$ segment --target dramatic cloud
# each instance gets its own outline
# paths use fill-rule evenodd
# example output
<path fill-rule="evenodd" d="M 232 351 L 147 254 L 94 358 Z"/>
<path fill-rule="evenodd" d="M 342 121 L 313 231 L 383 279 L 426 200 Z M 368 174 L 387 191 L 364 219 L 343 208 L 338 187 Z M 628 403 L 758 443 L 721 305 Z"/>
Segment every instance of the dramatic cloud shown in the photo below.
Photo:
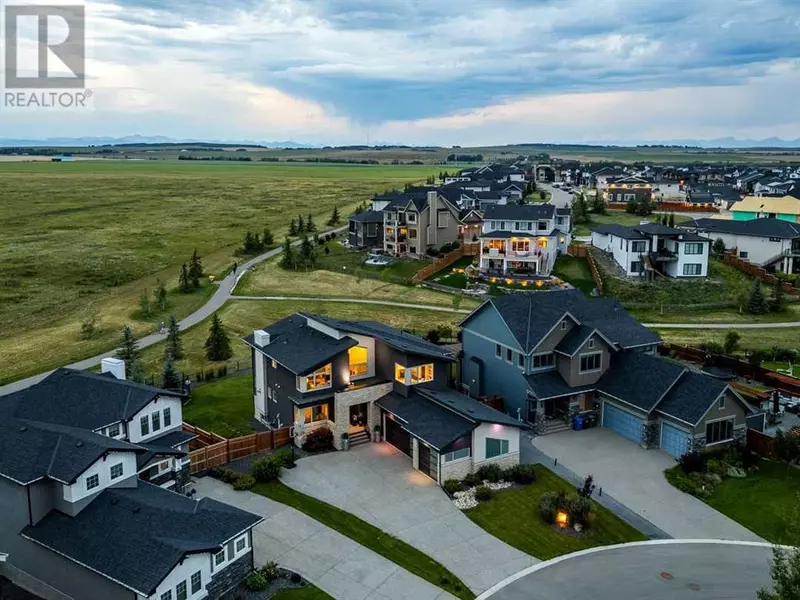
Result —
<path fill-rule="evenodd" d="M 1 135 L 34 137 L 139 134 L 194 138 L 273 140 L 288 139 L 311 143 L 364 143 L 368 134 L 372 141 L 412 143 L 477 144 L 540 141 L 634 140 L 718 137 L 800 137 L 800 117 L 795 107 L 800 77 L 800 10 L 795 2 L 630 2 L 626 0 L 537 2 L 501 0 L 491 2 L 327 0 L 308 1 L 119 0 L 115 3 L 90 0 L 87 5 L 90 52 L 88 70 L 95 96 L 95 111 L 65 120 L 62 115 L 0 114 Z"/>

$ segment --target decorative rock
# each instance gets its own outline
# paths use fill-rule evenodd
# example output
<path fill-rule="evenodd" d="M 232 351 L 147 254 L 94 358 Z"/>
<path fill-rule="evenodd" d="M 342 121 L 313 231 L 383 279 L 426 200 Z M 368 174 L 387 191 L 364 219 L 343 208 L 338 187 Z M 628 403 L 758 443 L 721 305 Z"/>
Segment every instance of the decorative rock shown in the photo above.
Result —
<path fill-rule="evenodd" d="M 735 478 L 745 478 L 747 474 L 744 470 L 739 467 L 733 466 L 728 468 L 727 473 L 728 477 Z"/>

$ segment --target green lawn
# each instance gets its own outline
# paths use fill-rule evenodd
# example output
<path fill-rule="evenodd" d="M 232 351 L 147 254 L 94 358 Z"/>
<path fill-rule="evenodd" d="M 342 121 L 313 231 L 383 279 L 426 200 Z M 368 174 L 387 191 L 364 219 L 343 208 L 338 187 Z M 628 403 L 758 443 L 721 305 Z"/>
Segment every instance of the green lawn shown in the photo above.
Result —
<path fill-rule="evenodd" d="M 538 511 L 538 500 L 544 492 L 563 490 L 574 493 L 574 487 L 542 466 L 536 464 L 537 481 L 523 488 L 498 492 L 491 500 L 464 512 L 471 520 L 496 537 L 524 552 L 543 560 L 597 546 L 646 540 L 645 536 L 600 505 L 595 504 L 596 518 L 589 532 L 582 537 L 561 532 L 552 526 L 543 522 Z"/>
<path fill-rule="evenodd" d="M 408 571 L 462 599 L 469 600 L 474 599 L 474 594 L 453 574 L 440 564 L 425 554 L 413 547 L 366 522 L 352 514 L 290 488 L 279 481 L 257 484 L 252 491 L 298 510 L 390 560 Z"/>
<path fill-rule="evenodd" d="M 780 370 L 787 374 L 800 378 L 800 364 L 794 364 L 790 365 L 789 363 L 781 362 L 765 362 L 761 365 L 767 369 L 776 370 L 774 371 Z M 792 369 L 791 373 L 788 372 L 790 367 Z"/>
<path fill-rule="evenodd" d="M 770 329 L 738 329 L 741 338 L 738 345 L 741 350 L 769 350 L 776 346 L 783 348 L 800 348 L 800 328 L 774 328 Z M 698 347 L 704 342 L 714 342 L 723 345 L 726 334 L 730 330 L 722 329 L 653 329 L 664 341 L 679 345 Z M 696 317 L 688 317 L 687 320 L 690 324 Z"/>
<path fill-rule="evenodd" d="M 573 232 L 573 236 L 587 236 L 591 235 L 590 227 L 602 224 L 617 224 L 625 226 L 631 226 L 638 225 L 643 221 L 648 221 L 653 222 L 656 218 L 656 214 L 644 217 L 622 211 L 608 211 L 606 215 L 598 214 L 589 214 L 590 222 L 584 224 L 576 225 Z M 675 222 L 676 224 L 690 220 L 690 218 L 685 216 L 675 215 Z"/>
<path fill-rule="evenodd" d="M 345 248 L 341 243 L 334 241 L 325 244 L 329 251 L 326 255 L 323 248 L 319 250 L 317 268 L 343 274 L 354 275 L 359 274 L 363 277 L 378 279 L 387 282 L 402 284 L 409 284 L 415 273 L 430 262 L 426 260 L 396 259 L 385 267 L 364 265 L 363 261 L 367 258 L 368 252 Z"/>
<path fill-rule="evenodd" d="M 563 253 L 556 261 L 552 274 L 569 283 L 582 291 L 589 297 L 596 286 L 587 259 L 582 257 L 574 257 Z"/>
<path fill-rule="evenodd" d="M 309 584 L 301 588 L 294 588 L 284 589 L 271 596 L 269 600 L 335 600 L 326 593 L 315 586 Z"/>
<path fill-rule="evenodd" d="M 467 278 L 464 273 L 456 273 L 453 269 L 463 269 L 469 266 L 475 262 L 475 257 L 471 256 L 465 256 L 444 269 L 432 275 L 428 280 L 435 283 L 460 289 L 465 289 L 467 284 Z"/>
<path fill-rule="evenodd" d="M 782 312 L 753 315 L 735 308 L 725 308 L 701 310 L 681 310 L 681 306 L 668 306 L 662 315 L 657 307 L 650 309 L 629 309 L 630 314 L 641 322 L 652 323 L 695 323 L 699 326 L 703 323 L 761 323 L 800 322 L 800 303 L 786 304 L 786 309 Z M 797 339 L 800 341 L 800 334 Z"/>
<path fill-rule="evenodd" d="M 230 438 L 246 435 L 253 432 L 251 423 L 254 414 L 253 395 L 253 374 L 247 373 L 242 375 L 229 376 L 219 380 L 194 386 L 191 401 L 184 405 L 183 412 L 184 421 L 208 431 Z"/>
<path fill-rule="evenodd" d="M 711 506 L 770 542 L 779 544 L 800 545 L 800 532 L 798 528 L 800 513 L 800 504 L 797 499 L 800 488 L 800 469 L 783 463 L 763 461 L 759 464 L 759 470 L 743 479 L 730 478 L 723 481 L 711 497 L 704 500 Z"/>

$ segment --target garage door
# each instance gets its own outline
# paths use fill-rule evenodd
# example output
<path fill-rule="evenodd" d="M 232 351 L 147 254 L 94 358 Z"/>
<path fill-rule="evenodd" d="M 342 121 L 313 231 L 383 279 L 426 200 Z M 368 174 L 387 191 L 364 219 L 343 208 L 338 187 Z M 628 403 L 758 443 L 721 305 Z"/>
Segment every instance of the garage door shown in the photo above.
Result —
<path fill-rule="evenodd" d="M 421 442 L 418 442 L 418 466 L 419 470 L 438 482 L 438 470 L 437 465 L 439 458 L 439 454 L 428 446 Z"/>
<path fill-rule="evenodd" d="M 411 450 L 410 435 L 407 431 L 403 430 L 399 424 L 387 415 L 386 418 L 386 441 L 408 456 L 411 456 Z"/>
<path fill-rule="evenodd" d="M 638 444 L 642 444 L 643 419 L 607 402 L 603 402 L 603 427 L 610 429 L 630 440 Z"/>
<path fill-rule="evenodd" d="M 673 457 L 678 458 L 687 452 L 689 448 L 690 434 L 668 423 L 662 421 L 661 428 L 661 448 Z"/>

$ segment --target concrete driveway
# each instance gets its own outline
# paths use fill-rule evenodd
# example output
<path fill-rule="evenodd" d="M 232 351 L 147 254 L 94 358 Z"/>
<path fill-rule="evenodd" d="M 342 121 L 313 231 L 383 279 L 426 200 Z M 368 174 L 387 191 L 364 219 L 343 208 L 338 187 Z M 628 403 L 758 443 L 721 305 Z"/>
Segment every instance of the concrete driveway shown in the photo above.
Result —
<path fill-rule="evenodd" d="M 455 597 L 319 522 L 294 509 L 254 493 L 234 491 L 231 486 L 208 477 L 194 481 L 197 497 L 209 497 L 265 517 L 254 530 L 253 538 L 254 558 L 257 567 L 272 561 L 305 577 L 337 600 L 456 600 Z"/>
<path fill-rule="evenodd" d="M 410 459 L 387 444 L 364 444 L 346 452 L 336 452 L 300 459 L 295 469 L 283 472 L 282 481 L 293 488 L 350 512 L 419 549 L 441 563 L 457 576 L 474 592 L 480 593 L 498 582 L 539 561 L 492 536 L 463 515 L 431 479 L 412 468 Z"/>
<path fill-rule="evenodd" d="M 717 539 L 755 541 L 763 541 L 760 537 L 701 501 L 672 487 L 662 474 L 665 469 L 675 465 L 674 459 L 660 450 L 646 450 L 607 429 L 596 428 L 584 431 L 571 431 L 532 438 L 534 446 L 550 457 L 557 458 L 559 463 L 582 477 L 590 473 L 594 475 L 596 484 L 622 504 L 643 517 L 674 538 L 691 539 Z"/>
<path fill-rule="evenodd" d="M 674 543 L 638 543 L 580 552 L 543 563 L 478 599 L 507 600 L 614 600 L 627 599 L 672 600 L 701 598 L 714 599 L 755 598 L 758 590 L 771 585 L 770 568 L 772 550 L 769 545 L 742 545 L 729 542 L 715 544 L 678 542 Z"/>

